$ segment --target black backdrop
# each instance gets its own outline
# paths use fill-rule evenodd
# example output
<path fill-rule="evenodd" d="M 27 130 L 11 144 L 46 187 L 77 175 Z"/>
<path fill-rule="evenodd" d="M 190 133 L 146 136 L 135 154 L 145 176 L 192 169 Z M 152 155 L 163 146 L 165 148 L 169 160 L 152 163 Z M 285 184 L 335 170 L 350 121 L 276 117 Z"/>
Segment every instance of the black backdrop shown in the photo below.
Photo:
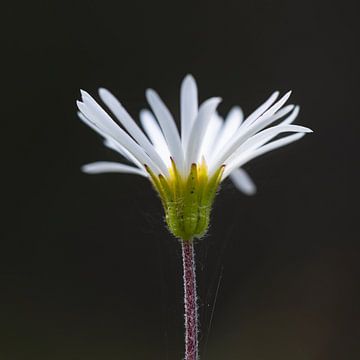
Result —
<path fill-rule="evenodd" d="M 357 8 L 349 2 L 263 1 L 143 2 L 118 0 L 77 2 L 15 2 L 3 8 L 2 79 L 3 96 L 2 137 L 3 220 L 0 248 L 0 358 L 6 360 L 47 360 L 180 359 L 183 351 L 181 265 L 179 246 L 164 227 L 160 202 L 145 179 L 127 175 L 83 175 L 79 169 L 82 164 L 97 160 L 117 160 L 116 155 L 103 147 L 99 138 L 77 120 L 75 103 L 81 87 L 94 94 L 100 85 L 113 90 L 134 116 L 145 104 L 144 91 L 148 86 L 157 89 L 173 112 L 177 115 L 179 86 L 185 73 L 192 73 L 198 81 L 201 99 L 215 95 L 224 97 L 219 111 L 225 113 L 233 104 L 240 104 L 248 114 L 274 90 L 294 90 L 291 100 L 303 107 L 297 123 L 313 128 L 314 132 L 297 143 L 257 159 L 246 166 L 258 185 L 258 195 L 248 198 L 237 192 L 230 183 L 225 182 L 216 201 L 209 235 L 197 245 L 201 327 L 201 359 L 292 360 L 358 359 L 360 354 L 359 337 L 359 250 L 355 188 L 358 183 L 358 63 Z"/>

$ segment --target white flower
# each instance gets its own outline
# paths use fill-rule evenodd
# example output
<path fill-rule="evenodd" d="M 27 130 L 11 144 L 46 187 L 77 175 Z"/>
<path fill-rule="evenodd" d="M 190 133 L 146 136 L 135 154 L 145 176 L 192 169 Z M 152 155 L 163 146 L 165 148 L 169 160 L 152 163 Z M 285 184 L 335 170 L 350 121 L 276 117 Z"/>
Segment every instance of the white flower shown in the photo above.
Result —
<path fill-rule="evenodd" d="M 162 198 L 168 220 L 168 202 L 173 202 L 176 191 L 178 195 L 176 202 L 184 199 L 185 184 L 192 173 L 192 166 L 195 166 L 196 179 L 202 176 L 206 177 L 205 183 L 209 183 L 214 178 L 214 196 L 219 182 L 229 177 L 237 188 L 249 195 L 255 193 L 256 187 L 246 172 L 241 167 L 254 158 L 299 139 L 311 130 L 305 127 L 292 124 L 299 112 L 299 107 L 292 105 L 284 106 L 290 95 L 290 91 L 277 101 L 279 93 L 275 91 L 267 100 L 245 119 L 240 107 L 234 107 L 224 121 L 215 110 L 222 99 L 210 98 L 198 106 L 197 86 L 193 77 L 188 74 L 181 85 L 180 104 L 180 135 L 172 114 L 155 91 L 150 89 L 146 90 L 146 97 L 152 111 L 144 110 L 140 112 L 141 129 L 117 99 L 106 89 L 99 89 L 99 96 L 116 120 L 111 117 L 87 92 L 81 90 L 82 100 L 77 102 L 80 119 L 103 137 L 105 145 L 114 150 L 127 159 L 132 165 L 110 162 L 97 162 L 83 166 L 83 171 L 90 173 L 116 172 L 136 174 L 149 177 Z M 177 180 L 184 187 L 180 191 L 174 184 Z M 280 138 L 277 136 L 285 133 L 294 133 Z M 199 217 L 199 213 L 194 214 L 190 212 L 190 217 Z M 175 216 L 179 216 L 179 209 L 176 210 Z M 205 191 L 197 187 L 195 191 Z M 194 229 L 192 236 L 198 235 Z M 194 200 L 189 200 L 192 207 Z M 168 194 L 171 200 L 165 198 Z M 204 206 L 198 202 L 197 206 Z"/>

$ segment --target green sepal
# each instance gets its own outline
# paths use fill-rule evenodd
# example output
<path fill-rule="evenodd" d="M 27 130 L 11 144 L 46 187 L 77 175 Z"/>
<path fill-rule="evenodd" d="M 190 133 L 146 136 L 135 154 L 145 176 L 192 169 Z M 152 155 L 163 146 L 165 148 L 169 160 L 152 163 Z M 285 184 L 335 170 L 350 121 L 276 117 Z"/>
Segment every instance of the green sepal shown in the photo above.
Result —
<path fill-rule="evenodd" d="M 220 167 L 209 179 L 205 161 L 200 165 L 192 164 L 189 174 L 184 180 L 180 174 L 172 158 L 172 166 L 169 170 L 171 176 L 155 175 L 147 166 L 146 169 L 155 188 L 158 192 L 162 202 L 165 212 L 165 217 L 169 230 L 177 237 L 185 241 L 192 241 L 193 238 L 200 238 L 206 233 L 209 223 L 211 208 L 223 174 L 224 166 Z"/>
<path fill-rule="evenodd" d="M 195 232 L 197 237 L 203 236 L 206 232 L 209 226 L 210 218 L 210 214 L 213 202 L 217 191 L 219 187 L 224 169 L 224 165 L 215 172 L 208 182 L 204 183 L 199 202 L 199 216 L 198 225 Z"/>
<path fill-rule="evenodd" d="M 145 168 L 148 173 L 150 176 L 151 181 L 155 189 L 158 193 L 160 197 L 162 203 L 165 208 L 165 206 L 167 201 L 162 185 L 161 185 L 159 177 L 155 175 L 151 169 L 146 165 L 145 164 Z"/>
<path fill-rule="evenodd" d="M 185 185 L 184 192 L 183 208 L 182 212 L 183 218 L 183 224 L 185 236 L 184 240 L 193 237 L 198 223 L 199 213 L 199 185 L 198 181 L 197 168 L 196 164 L 192 164 L 190 172 Z"/>

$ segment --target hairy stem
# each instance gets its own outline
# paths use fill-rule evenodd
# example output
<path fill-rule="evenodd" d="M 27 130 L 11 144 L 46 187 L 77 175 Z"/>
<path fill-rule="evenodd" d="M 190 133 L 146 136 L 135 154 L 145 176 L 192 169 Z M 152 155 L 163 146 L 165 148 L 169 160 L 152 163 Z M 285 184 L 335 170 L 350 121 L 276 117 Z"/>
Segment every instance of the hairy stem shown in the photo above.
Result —
<path fill-rule="evenodd" d="M 198 360 L 198 326 L 197 303 L 196 277 L 195 270 L 194 249 L 193 242 L 192 240 L 190 241 L 182 241 L 183 274 L 184 288 L 184 307 L 185 329 L 185 360 Z"/>

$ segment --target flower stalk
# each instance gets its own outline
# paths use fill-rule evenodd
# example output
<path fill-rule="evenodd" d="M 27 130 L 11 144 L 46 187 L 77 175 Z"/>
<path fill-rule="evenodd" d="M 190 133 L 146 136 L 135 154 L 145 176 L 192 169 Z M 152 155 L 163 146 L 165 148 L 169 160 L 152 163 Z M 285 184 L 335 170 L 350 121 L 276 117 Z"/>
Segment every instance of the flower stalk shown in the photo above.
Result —
<path fill-rule="evenodd" d="M 190 241 L 181 241 L 182 248 L 183 270 L 184 292 L 184 309 L 185 331 L 185 360 L 198 360 L 198 323 L 197 300 L 196 277 L 196 270 L 193 240 Z"/>

